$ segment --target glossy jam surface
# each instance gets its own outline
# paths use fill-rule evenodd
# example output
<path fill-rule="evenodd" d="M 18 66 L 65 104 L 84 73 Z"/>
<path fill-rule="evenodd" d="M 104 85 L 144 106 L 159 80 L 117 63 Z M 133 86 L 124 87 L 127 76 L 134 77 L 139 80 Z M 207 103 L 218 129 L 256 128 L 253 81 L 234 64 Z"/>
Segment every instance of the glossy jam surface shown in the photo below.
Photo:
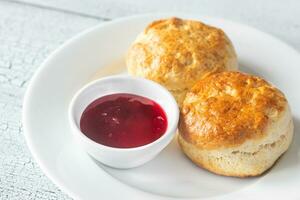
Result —
<path fill-rule="evenodd" d="M 131 148 L 146 145 L 160 138 L 165 132 L 167 128 L 167 119 L 164 110 L 154 101 L 144 97 L 131 94 L 119 93 L 116 94 L 108 95 L 97 99 L 87 106 L 82 115 L 80 121 L 80 127 L 82 132 L 88 137 L 96 142 L 107 146 L 121 148 Z"/>

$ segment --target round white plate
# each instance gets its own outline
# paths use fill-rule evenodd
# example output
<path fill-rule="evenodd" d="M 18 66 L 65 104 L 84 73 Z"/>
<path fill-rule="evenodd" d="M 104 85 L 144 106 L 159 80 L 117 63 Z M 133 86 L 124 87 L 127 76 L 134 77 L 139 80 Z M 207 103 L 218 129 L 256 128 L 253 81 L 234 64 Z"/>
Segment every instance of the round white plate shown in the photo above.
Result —
<path fill-rule="evenodd" d="M 241 70 L 262 76 L 280 88 L 286 95 L 291 105 L 295 124 L 295 137 L 292 146 L 270 171 L 260 177 L 243 179 L 218 176 L 197 167 L 182 155 L 175 140 L 157 157 L 142 167 L 128 170 L 119 170 L 106 167 L 95 161 L 84 152 L 72 138 L 67 118 L 67 109 L 71 98 L 78 89 L 93 79 L 112 74 L 125 72 L 124 56 L 128 48 L 138 33 L 142 31 L 147 24 L 155 19 L 171 15 L 155 15 L 138 16 L 116 20 L 102 24 L 83 33 L 72 39 L 57 50 L 45 61 L 33 78 L 25 96 L 23 115 L 23 123 L 27 142 L 34 157 L 48 177 L 68 194 L 76 199 L 86 200 L 103 199 L 141 199 L 146 200 L 154 199 L 193 198 L 197 199 L 206 198 L 234 199 L 242 196 L 246 198 L 265 197 L 300 198 L 300 144 L 298 131 L 300 130 L 300 78 L 300 55 L 290 47 L 277 39 L 250 27 L 225 20 L 194 15 L 174 15 L 185 18 L 198 19 L 215 26 L 222 28 L 230 37 L 238 54 Z"/>

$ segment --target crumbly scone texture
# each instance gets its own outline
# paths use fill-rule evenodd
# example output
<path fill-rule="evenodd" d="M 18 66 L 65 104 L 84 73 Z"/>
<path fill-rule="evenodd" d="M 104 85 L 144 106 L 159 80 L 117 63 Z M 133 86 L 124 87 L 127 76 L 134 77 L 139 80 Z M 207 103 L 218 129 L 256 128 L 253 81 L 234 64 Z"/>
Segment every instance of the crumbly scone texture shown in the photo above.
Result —
<path fill-rule="evenodd" d="M 293 122 L 291 119 L 288 126 L 284 132 L 277 132 L 275 137 L 270 137 L 271 141 L 263 140 L 254 144 L 247 144 L 240 147 L 229 148 L 222 150 L 206 150 L 200 149 L 196 146 L 188 142 L 181 137 L 181 135 L 178 135 L 178 141 L 181 148 L 188 158 L 197 165 L 213 173 L 226 176 L 245 177 L 258 176 L 262 174 L 273 166 L 283 153 L 287 150 L 291 143 L 293 136 Z M 252 151 L 249 145 L 254 145 Z"/>
<path fill-rule="evenodd" d="M 227 176 L 247 177 L 248 176 L 258 176 L 271 167 L 275 162 L 288 148 L 291 143 L 293 136 L 293 123 L 290 109 L 286 99 L 282 93 L 276 88 L 257 76 L 253 76 L 238 72 L 221 72 L 202 79 L 186 95 L 181 112 L 178 141 L 184 153 L 196 164 L 214 173 Z"/>
<path fill-rule="evenodd" d="M 220 72 L 207 77 L 199 81 L 187 94 L 182 105 L 179 129 L 182 137 L 187 141 L 195 145 L 199 148 L 206 149 L 218 149 L 224 147 L 233 147 L 241 145 L 247 140 L 259 140 L 268 134 L 266 131 L 269 125 L 279 120 L 287 108 L 287 101 L 282 92 L 261 78 L 239 72 Z"/>
<path fill-rule="evenodd" d="M 228 70 L 237 70 L 238 66 L 236 53 L 231 42 L 222 30 L 205 24 L 198 21 L 190 20 L 185 20 L 177 18 L 172 18 L 155 21 L 150 24 L 137 38 L 130 48 L 126 58 L 126 62 L 129 73 L 133 75 L 146 78 L 157 82 L 161 84 L 174 94 L 180 104 L 184 98 L 186 92 L 201 78 L 213 73 Z"/>

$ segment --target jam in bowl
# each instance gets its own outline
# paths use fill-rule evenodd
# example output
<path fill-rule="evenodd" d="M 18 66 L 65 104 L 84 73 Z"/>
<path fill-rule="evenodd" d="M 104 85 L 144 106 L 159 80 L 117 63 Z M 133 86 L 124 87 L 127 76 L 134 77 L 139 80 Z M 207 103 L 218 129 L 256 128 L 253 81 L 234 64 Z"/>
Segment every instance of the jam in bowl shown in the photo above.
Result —
<path fill-rule="evenodd" d="M 111 76 L 94 81 L 85 86 L 76 93 L 72 99 L 69 108 L 69 119 L 72 132 L 78 142 L 88 154 L 97 160 L 106 165 L 117 168 L 130 168 L 139 166 L 149 161 L 157 155 L 164 148 L 168 145 L 176 133 L 179 116 L 179 112 L 177 104 L 173 96 L 162 86 L 152 81 L 144 79 L 127 76 Z"/>
<path fill-rule="evenodd" d="M 86 136 L 100 144 L 112 147 L 121 148 L 131 148 L 146 145 L 160 138 L 165 132 L 167 128 L 167 119 L 164 110 L 154 101 L 144 97 L 137 95 L 122 93 L 113 94 L 104 96 L 97 99 L 87 106 L 82 115 L 80 121 L 80 129 Z"/>

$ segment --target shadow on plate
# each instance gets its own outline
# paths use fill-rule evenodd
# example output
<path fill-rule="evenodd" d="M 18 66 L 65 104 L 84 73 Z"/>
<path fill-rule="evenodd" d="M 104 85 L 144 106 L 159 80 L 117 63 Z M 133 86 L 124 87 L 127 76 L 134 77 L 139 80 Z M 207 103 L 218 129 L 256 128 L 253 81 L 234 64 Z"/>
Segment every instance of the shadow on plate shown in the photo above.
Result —
<path fill-rule="evenodd" d="M 299 119 L 295 117 L 293 118 L 294 124 L 294 137 L 292 143 L 290 147 L 281 157 L 275 164 L 269 172 L 264 175 L 263 180 L 270 181 L 275 181 L 277 185 L 278 184 L 285 184 L 285 179 L 288 178 L 293 178 L 289 176 L 293 173 L 296 177 L 298 173 L 299 175 L 300 154 L 300 134 L 299 136 L 300 128 L 300 119 Z"/>
<path fill-rule="evenodd" d="M 258 76 L 261 76 L 261 74 L 255 71 L 253 66 L 251 67 L 252 66 L 247 66 L 246 64 L 241 61 L 239 61 L 239 70 L 246 73 Z"/>

